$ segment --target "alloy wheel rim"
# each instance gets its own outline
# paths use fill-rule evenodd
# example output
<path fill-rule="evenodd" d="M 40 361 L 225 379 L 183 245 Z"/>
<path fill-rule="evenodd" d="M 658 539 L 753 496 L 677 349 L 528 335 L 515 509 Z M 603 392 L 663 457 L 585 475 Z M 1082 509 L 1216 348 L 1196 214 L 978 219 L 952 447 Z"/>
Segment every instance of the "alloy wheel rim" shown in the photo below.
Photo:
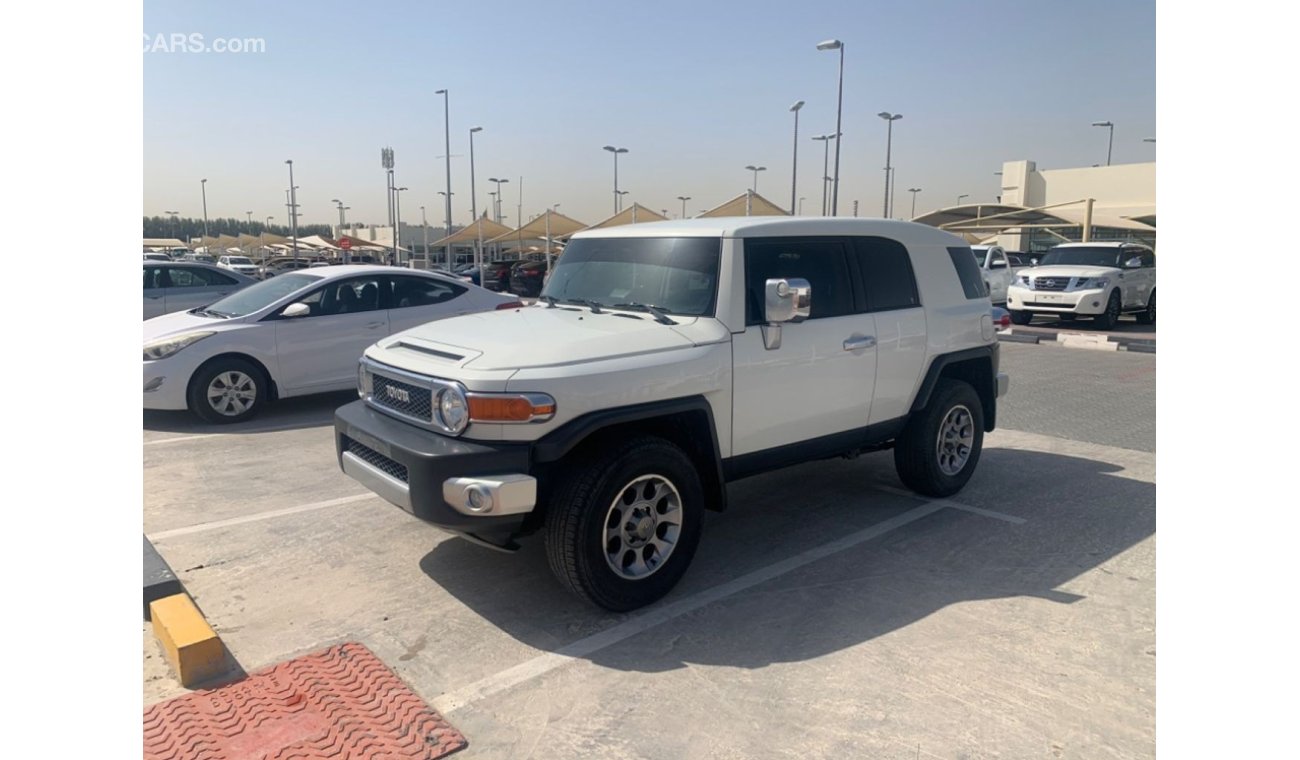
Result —
<path fill-rule="evenodd" d="M 213 378 L 208 387 L 206 395 L 210 407 L 219 414 L 231 417 L 240 415 L 252 407 L 257 397 L 257 387 L 252 377 L 240 371 L 228 371 L 219 374 Z"/>
<path fill-rule="evenodd" d="M 606 514 L 602 532 L 603 552 L 610 569 L 622 579 L 639 580 L 649 577 L 662 568 L 675 549 L 681 534 L 683 513 L 680 494 L 672 482 L 662 475 L 650 474 L 635 478 L 618 491 Z"/>
<path fill-rule="evenodd" d="M 939 427 L 936 449 L 939 468 L 944 475 L 953 476 L 961 472 L 969 460 L 973 449 L 975 432 L 973 415 L 965 405 L 956 405 L 949 410 Z"/>

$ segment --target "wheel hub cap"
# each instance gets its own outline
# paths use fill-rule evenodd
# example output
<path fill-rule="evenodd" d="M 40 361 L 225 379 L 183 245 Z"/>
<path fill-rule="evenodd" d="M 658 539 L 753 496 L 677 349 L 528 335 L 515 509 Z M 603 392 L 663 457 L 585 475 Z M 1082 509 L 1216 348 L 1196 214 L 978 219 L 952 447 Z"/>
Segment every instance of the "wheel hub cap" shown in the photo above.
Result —
<path fill-rule="evenodd" d="M 256 385 L 252 378 L 243 372 L 229 370 L 214 377 L 207 390 L 206 397 L 212 409 L 225 416 L 236 416 L 248 410 L 256 402 L 257 390 Z"/>
<path fill-rule="evenodd" d="M 960 472 L 968 462 L 973 449 L 975 431 L 973 417 L 968 408 L 963 405 L 958 405 L 951 408 L 939 427 L 936 451 L 940 470 L 946 475 L 953 476 Z"/>
<path fill-rule="evenodd" d="M 675 548 L 681 529 L 682 511 L 680 494 L 668 478 L 658 475 L 645 475 L 635 479 L 623 487 L 610 506 L 605 519 L 603 536 L 605 557 L 610 568 L 620 577 L 631 580 L 647 577 L 661 568 Z"/>

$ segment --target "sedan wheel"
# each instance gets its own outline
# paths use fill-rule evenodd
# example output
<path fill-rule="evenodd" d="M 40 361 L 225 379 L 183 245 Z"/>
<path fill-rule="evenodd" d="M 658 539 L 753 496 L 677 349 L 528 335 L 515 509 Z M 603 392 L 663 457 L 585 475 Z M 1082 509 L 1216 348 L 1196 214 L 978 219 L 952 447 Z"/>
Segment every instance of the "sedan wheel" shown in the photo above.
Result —
<path fill-rule="evenodd" d="M 191 379 L 188 395 L 188 406 L 192 413 L 209 423 L 222 424 L 241 422 L 251 418 L 259 411 L 267 399 L 269 388 L 269 383 L 260 368 L 249 361 L 235 357 L 216 359 L 201 367 Z"/>

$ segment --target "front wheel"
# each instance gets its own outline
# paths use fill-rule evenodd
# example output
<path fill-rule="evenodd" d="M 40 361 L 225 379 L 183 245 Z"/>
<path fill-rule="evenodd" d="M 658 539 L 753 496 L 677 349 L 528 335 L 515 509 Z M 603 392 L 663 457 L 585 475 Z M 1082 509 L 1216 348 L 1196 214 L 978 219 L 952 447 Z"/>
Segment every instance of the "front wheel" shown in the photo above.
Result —
<path fill-rule="evenodd" d="M 984 428 L 982 403 L 974 388 L 966 382 L 942 378 L 936 386 L 927 406 L 912 417 L 895 443 L 894 452 L 896 471 L 903 483 L 910 489 L 926 496 L 945 497 L 960 491 L 973 474 L 980 458 Z"/>
<path fill-rule="evenodd" d="M 1156 292 L 1153 290 L 1149 298 L 1147 306 L 1145 311 L 1138 314 L 1136 318 L 1139 324 L 1148 325 L 1154 325 L 1156 322 Z"/>
<path fill-rule="evenodd" d="M 1118 290 L 1113 290 L 1110 295 L 1105 312 L 1099 315 L 1094 318 L 1094 325 L 1097 329 L 1106 330 L 1112 330 L 1118 322 L 1121 310 L 1121 305 L 1120 294 Z"/>
<path fill-rule="evenodd" d="M 190 381 L 187 398 L 190 411 L 206 422 L 217 424 L 227 424 L 245 421 L 253 417 L 265 402 L 269 391 L 268 382 L 259 368 L 246 360 L 233 357 L 218 359 L 202 366 Z"/>
<path fill-rule="evenodd" d="M 1027 325 L 1032 321 L 1033 315 L 1031 311 L 1009 310 L 1011 320 L 1013 324 L 1020 325 Z"/>
<path fill-rule="evenodd" d="M 645 435 L 610 447 L 574 463 L 557 487 L 547 509 L 545 540 L 549 563 L 558 580 L 579 597 L 611 611 L 630 611 L 658 600 L 674 587 L 690 564 L 701 535 L 704 492 L 693 462 L 679 447 L 663 439 Z"/>

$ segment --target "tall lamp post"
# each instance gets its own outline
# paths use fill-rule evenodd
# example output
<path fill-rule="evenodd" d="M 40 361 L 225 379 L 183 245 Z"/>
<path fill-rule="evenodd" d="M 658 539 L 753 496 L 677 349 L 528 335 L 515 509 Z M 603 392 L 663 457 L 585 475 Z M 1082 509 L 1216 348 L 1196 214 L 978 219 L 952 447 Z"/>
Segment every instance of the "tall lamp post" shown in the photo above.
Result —
<path fill-rule="evenodd" d="M 206 202 L 206 185 L 207 179 L 203 178 L 201 181 L 202 203 L 204 226 L 204 236 L 205 238 L 209 236 L 208 220 Z"/>
<path fill-rule="evenodd" d="M 482 241 L 481 224 L 478 219 L 476 203 L 476 196 L 474 154 L 474 134 L 482 130 L 482 126 L 476 126 L 469 130 L 471 169 L 471 212 L 476 231 L 474 254 L 474 262 L 479 271 L 479 283 L 483 283 L 484 277 L 481 247 Z M 448 260 L 450 259 L 450 244 L 445 253 Z M 447 234 L 450 235 L 450 229 Z"/>
<path fill-rule="evenodd" d="M 427 268 L 433 269 L 432 261 L 429 250 L 428 232 L 428 228 L 425 205 L 420 205 L 423 236 L 423 251 Z"/>
<path fill-rule="evenodd" d="M 345 223 L 345 211 L 351 207 L 345 207 L 340 199 L 331 199 L 331 201 L 337 205 L 337 209 L 339 213 L 339 226 L 335 237 L 340 238 L 344 235 Z M 350 250 L 345 249 L 343 253 L 344 264 L 350 263 Z"/>
<path fill-rule="evenodd" d="M 744 168 L 753 172 L 753 179 L 752 192 L 756 194 L 756 187 L 758 172 L 766 170 L 766 167 L 760 166 L 748 165 Z"/>
<path fill-rule="evenodd" d="M 489 178 L 489 181 L 495 183 L 497 187 L 495 198 L 495 204 L 494 215 L 496 223 L 501 223 L 501 205 L 503 197 L 501 187 L 501 185 L 509 182 L 508 179 Z"/>
<path fill-rule="evenodd" d="M 890 218 L 891 207 L 890 200 L 890 183 L 892 167 L 891 162 L 892 138 L 892 125 L 893 121 L 903 118 L 901 114 L 892 114 L 888 112 L 881 112 L 877 115 L 888 122 L 887 136 L 887 146 L 885 176 L 885 194 L 883 206 L 884 210 L 883 215 L 884 218 Z"/>
<path fill-rule="evenodd" d="M 961 205 L 961 201 L 966 197 L 969 197 L 969 194 L 961 194 L 957 196 L 957 201 L 956 205 Z"/>
<path fill-rule="evenodd" d="M 251 215 L 253 212 L 249 209 L 246 213 L 247 219 L 247 223 L 249 227 L 249 234 L 251 235 L 252 230 L 252 226 Z"/>
<path fill-rule="evenodd" d="M 824 142 L 824 161 L 822 177 L 822 208 L 821 215 L 825 217 L 828 213 L 828 191 L 830 178 L 829 175 L 829 141 L 835 139 L 834 135 L 826 134 L 812 137 L 813 140 Z"/>
<path fill-rule="evenodd" d="M 394 264 L 400 264 L 400 232 L 401 228 L 400 211 L 400 193 L 407 190 L 407 187 L 393 187 L 395 215 L 394 240 L 395 257 Z"/>
<path fill-rule="evenodd" d="M 629 149 L 615 147 L 611 145 L 605 145 L 602 150 L 612 152 L 614 160 L 614 210 L 616 214 L 621 210 L 620 195 L 618 188 L 618 155 L 621 153 L 627 153 Z"/>
<path fill-rule="evenodd" d="M 912 195 L 911 214 L 910 219 L 915 219 L 916 213 L 916 197 L 919 192 L 921 192 L 921 188 L 909 188 L 908 190 Z"/>
<path fill-rule="evenodd" d="M 789 110 L 794 113 L 794 132 L 792 166 L 792 183 L 791 208 L 790 213 L 794 216 L 796 209 L 797 185 L 797 176 L 798 120 L 800 110 L 805 104 L 805 100 L 799 100 L 791 106 Z"/>
<path fill-rule="evenodd" d="M 179 212 L 177 211 L 165 211 L 165 213 L 171 217 L 170 231 L 173 239 L 176 239 L 176 225 Z M 182 241 L 187 243 L 189 241 Z"/>
<path fill-rule="evenodd" d="M 444 248 L 444 263 L 449 271 L 451 268 L 451 263 L 450 258 L 451 246 L 449 242 Z M 427 231 L 426 225 L 425 236 L 425 247 L 426 259 L 432 267 L 432 259 L 428 252 Z M 454 194 L 443 191 L 438 191 L 439 195 L 447 196 L 449 198 Z"/>
<path fill-rule="evenodd" d="M 444 98 L 444 128 L 445 142 L 446 200 L 445 204 L 446 234 L 451 236 L 452 218 L 452 196 L 450 162 L 451 157 L 450 150 L 449 117 L 449 94 L 447 89 L 437 90 L 435 94 L 442 94 Z"/>
<path fill-rule="evenodd" d="M 830 211 L 831 216 L 837 216 L 838 186 L 841 144 L 842 140 L 842 106 L 844 55 L 844 44 L 836 39 L 830 39 L 817 44 L 817 50 L 840 50 L 838 85 L 836 134 L 837 138 L 835 167 Z"/>
<path fill-rule="evenodd" d="M 1111 121 L 1093 122 L 1091 126 L 1108 128 L 1109 132 L 1108 147 L 1106 166 L 1110 166 L 1111 162 L 1113 143 L 1113 134 L 1114 126 Z"/>
<path fill-rule="evenodd" d="M 686 218 L 686 201 L 691 200 L 691 197 L 687 196 L 677 196 L 677 200 L 681 201 L 682 209 L 681 214 L 681 218 Z"/>
<path fill-rule="evenodd" d="M 288 165 L 289 175 L 290 195 L 289 199 L 290 207 L 290 217 L 293 257 L 296 264 L 298 258 L 297 215 L 296 192 L 296 187 L 294 183 L 293 172 L 293 162 L 291 159 L 284 162 Z"/>

